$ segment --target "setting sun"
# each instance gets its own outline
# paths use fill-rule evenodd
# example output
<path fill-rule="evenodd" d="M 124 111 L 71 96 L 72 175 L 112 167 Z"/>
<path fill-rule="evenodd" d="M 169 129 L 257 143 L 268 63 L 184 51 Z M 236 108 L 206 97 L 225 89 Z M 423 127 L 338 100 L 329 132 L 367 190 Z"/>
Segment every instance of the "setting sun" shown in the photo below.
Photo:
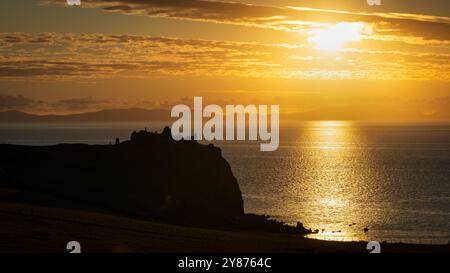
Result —
<path fill-rule="evenodd" d="M 450 254 L 450 0 L 76 0 L 2 0 L 0 10 L 0 254 L 63 253 L 114 253 L 114 263 L 118 253 L 143 253 L 147 270 L 159 269 L 185 272 L 306 270 L 308 260 L 316 272 L 323 265 L 343 264 L 343 270 L 360 269 L 352 259 L 331 261 L 331 257 L 311 259 L 312 253 L 369 253 Z"/>
<path fill-rule="evenodd" d="M 337 51 L 343 48 L 344 45 L 349 42 L 357 42 L 361 40 L 361 37 L 366 27 L 366 24 L 361 22 L 347 23 L 349 22 L 341 22 L 327 28 L 317 30 L 313 32 L 313 36 L 308 38 L 308 42 L 316 46 L 316 48 L 329 51 Z"/>

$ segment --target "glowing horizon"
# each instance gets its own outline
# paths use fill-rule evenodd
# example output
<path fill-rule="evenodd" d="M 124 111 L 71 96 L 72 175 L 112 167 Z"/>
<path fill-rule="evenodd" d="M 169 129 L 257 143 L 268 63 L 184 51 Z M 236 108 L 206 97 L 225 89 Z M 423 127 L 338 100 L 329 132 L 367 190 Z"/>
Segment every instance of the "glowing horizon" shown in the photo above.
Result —
<path fill-rule="evenodd" d="M 0 111 L 17 110 L 40 114 L 69 114 L 111 108 L 167 108 L 200 94 L 211 103 L 219 104 L 232 103 L 237 100 L 242 104 L 280 104 L 286 116 L 310 120 L 450 120 L 450 102 L 448 92 L 450 88 L 450 15 L 444 12 L 448 4 L 431 1 L 427 10 L 421 11 L 422 5 L 412 4 L 407 7 L 395 4 L 378 7 L 370 7 L 355 0 L 347 3 L 313 4 L 309 2 L 284 0 L 276 3 L 269 0 L 227 2 L 194 0 L 187 4 L 180 1 L 146 1 L 141 6 L 127 0 L 115 1 L 121 5 L 112 6 L 111 2 L 100 0 L 84 0 L 80 7 L 70 7 L 63 1 L 20 0 L 13 3 L 1 3 L 0 47 Z M 26 18 L 19 22 L 10 15 L 19 12 Z"/>

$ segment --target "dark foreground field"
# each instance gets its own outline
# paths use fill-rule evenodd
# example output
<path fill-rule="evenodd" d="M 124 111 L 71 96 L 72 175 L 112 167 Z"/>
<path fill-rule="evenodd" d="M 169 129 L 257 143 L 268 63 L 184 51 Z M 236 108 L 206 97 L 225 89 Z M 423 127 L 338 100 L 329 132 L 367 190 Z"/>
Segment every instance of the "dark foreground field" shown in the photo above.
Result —
<path fill-rule="evenodd" d="M 20 204 L 2 203 L 0 207 L 0 252 L 68 252 L 65 245 L 70 241 L 79 241 L 83 252 L 137 252 L 141 253 L 162 252 L 261 252 L 269 253 L 280 252 L 342 252 L 365 253 L 366 243 L 357 243 L 333 242 L 308 239 L 295 235 L 247 232 L 220 231 L 185 227 L 155 223 L 100 213 L 95 213 L 69 209 L 61 209 Z M 424 245 L 382 244 L 382 252 L 450 252 L 448 245 L 436 246 Z"/>

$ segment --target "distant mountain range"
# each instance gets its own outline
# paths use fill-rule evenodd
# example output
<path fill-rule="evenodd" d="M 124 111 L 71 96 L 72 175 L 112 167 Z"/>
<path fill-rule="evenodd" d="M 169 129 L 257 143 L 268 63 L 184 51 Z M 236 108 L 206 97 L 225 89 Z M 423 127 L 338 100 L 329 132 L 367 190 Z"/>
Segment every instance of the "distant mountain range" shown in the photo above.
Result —
<path fill-rule="evenodd" d="M 95 112 L 89 112 L 76 114 L 60 115 L 36 115 L 14 110 L 2 112 L 0 112 L 0 122 L 6 122 L 10 123 L 19 122 L 110 122 L 149 121 L 167 121 L 171 120 L 170 111 L 163 109 L 150 109 L 131 108 L 129 109 L 108 109 Z"/>
<path fill-rule="evenodd" d="M 31 114 L 15 110 L 0 112 L 0 123 L 47 123 L 86 122 L 128 122 L 173 121 L 178 118 L 171 118 L 169 109 L 153 109 L 129 108 L 127 109 L 109 109 L 91 112 L 63 115 L 39 115 Z M 333 120 L 376 121 L 396 121 L 391 119 L 387 116 L 376 114 L 374 109 L 365 113 L 359 109 L 347 110 L 343 108 L 337 108 L 335 109 L 325 109 L 321 110 L 280 114 L 280 120 L 287 121 Z M 398 121 L 449 121 L 450 113 L 437 113 L 432 116 L 425 116 L 409 111 L 411 112 L 397 113 Z M 381 112 L 389 112 L 388 108 Z M 339 111 L 339 115 L 334 113 Z"/>

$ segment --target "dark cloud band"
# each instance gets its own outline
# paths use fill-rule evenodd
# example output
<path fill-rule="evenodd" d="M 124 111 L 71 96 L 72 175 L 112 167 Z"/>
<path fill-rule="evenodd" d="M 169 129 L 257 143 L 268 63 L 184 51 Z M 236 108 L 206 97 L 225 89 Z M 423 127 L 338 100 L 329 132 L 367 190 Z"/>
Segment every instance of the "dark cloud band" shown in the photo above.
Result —
<path fill-rule="evenodd" d="M 230 2 L 195 0 L 83 0 L 83 7 L 89 7 L 102 8 L 106 11 L 135 15 L 172 18 L 252 26 L 290 31 L 300 31 L 308 28 L 312 24 L 346 22 L 364 22 L 376 25 L 374 29 L 377 34 L 384 35 L 399 35 L 419 37 L 424 39 L 443 40 L 450 41 L 450 18 L 412 14 L 378 13 L 374 14 L 312 9 L 271 7 Z M 57 2 L 64 3 L 65 1 L 59 0 L 49 1 L 45 2 Z"/>

